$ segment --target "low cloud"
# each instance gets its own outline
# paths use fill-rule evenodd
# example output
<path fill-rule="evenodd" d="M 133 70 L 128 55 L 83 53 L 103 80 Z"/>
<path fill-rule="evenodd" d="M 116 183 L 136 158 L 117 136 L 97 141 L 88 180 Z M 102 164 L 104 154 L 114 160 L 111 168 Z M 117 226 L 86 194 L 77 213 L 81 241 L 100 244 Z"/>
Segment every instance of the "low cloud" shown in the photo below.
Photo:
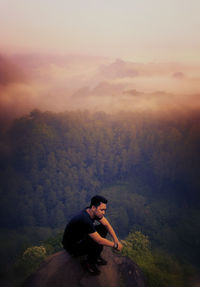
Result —
<path fill-rule="evenodd" d="M 112 112 L 120 110 L 138 110 L 142 111 L 147 110 L 155 111 L 180 109 L 178 110 L 199 108 L 200 104 L 200 88 L 199 84 L 200 76 L 200 66 L 196 65 L 186 65 L 174 63 L 134 63 L 121 60 L 112 61 L 104 58 L 69 55 L 65 56 L 57 55 L 20 55 L 0 56 L 0 121 L 5 125 L 14 118 L 28 113 L 33 109 L 49 110 L 57 112 L 68 110 L 82 109 L 103 110 L 108 112 Z"/>
<path fill-rule="evenodd" d="M 23 81 L 27 80 L 24 73 L 23 72 L 16 64 L 11 61 L 6 57 L 0 54 L 0 86 L 3 86 L 8 85 L 14 83 L 25 82 Z"/>

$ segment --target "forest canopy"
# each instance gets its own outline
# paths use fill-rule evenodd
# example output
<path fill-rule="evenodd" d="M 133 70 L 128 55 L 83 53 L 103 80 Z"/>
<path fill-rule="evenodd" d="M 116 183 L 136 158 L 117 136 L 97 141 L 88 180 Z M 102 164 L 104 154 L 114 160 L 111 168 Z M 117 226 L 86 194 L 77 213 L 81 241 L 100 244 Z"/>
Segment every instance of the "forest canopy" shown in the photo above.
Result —
<path fill-rule="evenodd" d="M 107 114 L 103 112 L 92 113 L 88 111 L 80 111 L 59 113 L 45 112 L 34 110 L 28 115 L 15 120 L 12 125 L 0 138 L 1 153 L 0 176 L 1 185 L 0 220 L 2 229 L 15 229 L 21 227 L 39 227 L 62 228 L 73 214 L 86 206 L 93 195 L 100 192 L 109 198 L 108 216 L 121 237 L 127 236 L 130 231 L 140 230 L 149 236 L 156 243 L 167 245 L 168 249 L 176 249 L 174 242 L 178 242 L 184 233 L 184 244 L 189 245 L 194 242 L 195 247 L 200 249 L 198 238 L 200 229 L 196 220 L 192 220 L 200 217 L 198 210 L 200 196 L 199 192 L 200 164 L 200 117 L 197 112 L 189 115 L 175 114 L 167 117 L 143 113 L 122 112 L 114 114 Z"/>

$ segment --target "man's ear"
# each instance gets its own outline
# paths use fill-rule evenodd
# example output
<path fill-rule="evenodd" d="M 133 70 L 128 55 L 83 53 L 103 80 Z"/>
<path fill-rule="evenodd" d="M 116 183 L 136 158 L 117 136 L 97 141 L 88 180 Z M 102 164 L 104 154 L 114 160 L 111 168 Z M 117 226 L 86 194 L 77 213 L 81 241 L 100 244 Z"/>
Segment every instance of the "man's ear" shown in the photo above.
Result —
<path fill-rule="evenodd" d="M 93 205 L 92 204 L 91 210 L 94 211 L 96 210 L 96 207 Z"/>

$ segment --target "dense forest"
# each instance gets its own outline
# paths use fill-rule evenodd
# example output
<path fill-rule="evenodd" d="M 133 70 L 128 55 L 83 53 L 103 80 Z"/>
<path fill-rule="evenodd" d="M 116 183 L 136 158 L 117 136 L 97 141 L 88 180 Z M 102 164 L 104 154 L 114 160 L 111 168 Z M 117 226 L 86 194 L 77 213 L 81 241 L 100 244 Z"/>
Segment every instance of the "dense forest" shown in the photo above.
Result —
<path fill-rule="evenodd" d="M 178 113 L 154 115 L 150 113 L 122 112 L 114 114 L 107 114 L 103 112 L 92 113 L 88 111 L 80 111 L 59 113 L 43 112 L 35 110 L 28 115 L 15 120 L 10 128 L 0 135 L 0 195 L 1 255 L 5 257 L 13 250 L 17 240 L 17 232 L 23 234 L 24 238 L 30 235 L 30 230 L 62 230 L 69 218 L 80 209 L 84 208 L 94 194 L 101 193 L 109 199 L 107 215 L 122 240 L 131 232 L 140 231 L 148 237 L 155 248 L 161 248 L 171 254 L 175 254 L 181 260 L 199 267 L 200 263 L 198 256 L 200 252 L 200 195 L 199 191 L 200 183 L 200 114 L 195 112 L 186 114 Z M 22 239 L 18 243 L 27 247 L 30 242 Z"/>

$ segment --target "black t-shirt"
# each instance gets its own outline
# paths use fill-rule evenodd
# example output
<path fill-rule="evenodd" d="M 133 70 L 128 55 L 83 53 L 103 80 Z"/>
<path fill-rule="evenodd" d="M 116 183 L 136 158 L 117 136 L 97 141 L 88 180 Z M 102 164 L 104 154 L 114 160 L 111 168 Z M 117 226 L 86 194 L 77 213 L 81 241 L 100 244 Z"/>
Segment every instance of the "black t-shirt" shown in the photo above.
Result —
<path fill-rule="evenodd" d="M 94 224 L 95 219 L 92 219 L 86 210 L 87 208 L 83 210 L 80 213 L 73 217 L 67 225 L 65 229 L 65 230 L 62 243 L 63 243 L 64 248 L 72 248 L 77 244 L 83 240 L 87 238 L 88 234 L 96 232 L 96 230 Z"/>

